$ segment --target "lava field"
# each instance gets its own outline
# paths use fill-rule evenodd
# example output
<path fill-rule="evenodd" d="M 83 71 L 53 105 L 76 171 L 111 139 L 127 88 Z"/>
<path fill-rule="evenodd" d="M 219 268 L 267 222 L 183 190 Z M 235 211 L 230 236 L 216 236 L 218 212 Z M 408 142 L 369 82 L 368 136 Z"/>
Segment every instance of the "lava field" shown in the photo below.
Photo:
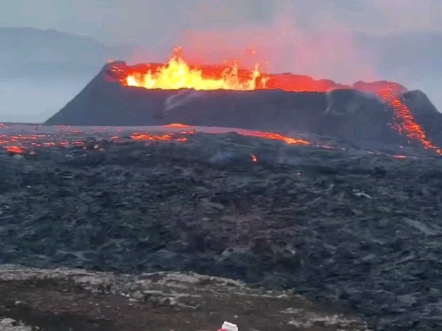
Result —
<path fill-rule="evenodd" d="M 39 268 L 70 267 L 121 273 L 134 273 L 169 270 L 189 271 L 241 280 L 253 285 L 268 288 L 292 289 L 317 303 L 355 313 L 366 319 L 373 330 L 437 330 L 441 324 L 442 252 L 440 241 L 442 234 L 442 196 L 442 160 L 434 153 L 404 149 L 402 155 L 361 149 L 331 138 L 308 135 L 295 137 L 261 136 L 252 131 L 205 133 L 215 128 L 191 128 L 179 125 L 156 128 L 83 128 L 5 125 L 0 130 L 2 134 L 0 216 L 0 260 L 2 264 L 18 264 Z"/>
<path fill-rule="evenodd" d="M 382 81 L 344 86 L 331 81 L 290 74 L 270 75 L 231 67 L 211 66 L 190 67 L 179 57 L 173 57 L 167 65 L 149 64 L 130 66 L 123 62 L 111 62 L 71 101 L 43 125 L 0 125 L 0 263 L 40 268 L 68 267 L 107 272 L 135 274 L 164 271 L 192 272 L 241 280 L 252 286 L 267 289 L 292 290 L 319 305 L 358 315 L 375 331 L 439 330 L 442 323 L 442 195 L 442 116 L 422 91 L 409 91 L 400 84 Z"/>

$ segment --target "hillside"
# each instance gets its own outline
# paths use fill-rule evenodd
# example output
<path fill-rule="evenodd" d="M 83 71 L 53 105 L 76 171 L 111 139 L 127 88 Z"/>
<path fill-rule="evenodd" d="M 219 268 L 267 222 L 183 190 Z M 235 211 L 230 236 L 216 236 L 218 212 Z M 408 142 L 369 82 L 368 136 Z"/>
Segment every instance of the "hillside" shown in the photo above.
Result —
<path fill-rule="evenodd" d="M 132 53 L 130 44 L 111 46 L 106 45 L 95 39 L 87 37 L 50 30 L 43 30 L 31 28 L 8 28 L 2 27 L 0 30 L 0 60 L 2 64 L 8 64 L 0 66 L 0 78 L 7 78 L 11 77 L 30 78 L 43 74 L 47 77 L 48 75 L 81 74 L 93 75 L 103 64 L 107 60 L 113 58 L 128 58 Z"/>

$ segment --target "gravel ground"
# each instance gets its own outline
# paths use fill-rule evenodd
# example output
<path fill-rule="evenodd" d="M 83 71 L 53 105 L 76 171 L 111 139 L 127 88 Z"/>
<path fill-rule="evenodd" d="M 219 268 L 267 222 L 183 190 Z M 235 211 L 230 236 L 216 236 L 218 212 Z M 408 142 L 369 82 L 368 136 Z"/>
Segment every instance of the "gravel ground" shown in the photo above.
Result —
<path fill-rule="evenodd" d="M 316 306 L 290 291 L 271 291 L 247 287 L 244 283 L 221 278 L 204 276 L 191 273 L 177 273 L 169 272 L 141 274 L 137 276 L 69 269 L 46 270 L 26 268 L 15 266 L 3 266 L 0 271 L 0 316 L 8 316 L 9 320 L 3 319 L 3 324 L 9 324 L 10 331 L 31 330 L 22 325 L 29 325 L 45 330 L 87 331 L 92 330 L 120 331 L 173 330 L 217 330 L 225 320 L 238 324 L 240 330 L 292 330 L 315 331 L 368 331 L 364 322 L 350 314 L 338 313 Z"/>
<path fill-rule="evenodd" d="M 402 158 L 350 149 L 297 146 L 233 134 L 221 135 L 194 134 L 184 143 L 163 143 L 91 141 L 84 147 L 40 149 L 37 154 L 14 157 L 1 155 L 0 236 L 0 262 L 40 268 L 68 267 L 107 272 L 135 274 L 164 271 L 190 272 L 242 280 L 251 286 L 294 291 L 318 304 L 355 313 L 367 320 L 370 328 L 377 330 L 437 330 L 442 322 L 441 212 L 442 159 L 425 156 Z"/>
<path fill-rule="evenodd" d="M 27 325 L 22 322 L 9 318 L 0 318 L 0 330 L 3 331 L 32 331 L 32 327 Z"/>

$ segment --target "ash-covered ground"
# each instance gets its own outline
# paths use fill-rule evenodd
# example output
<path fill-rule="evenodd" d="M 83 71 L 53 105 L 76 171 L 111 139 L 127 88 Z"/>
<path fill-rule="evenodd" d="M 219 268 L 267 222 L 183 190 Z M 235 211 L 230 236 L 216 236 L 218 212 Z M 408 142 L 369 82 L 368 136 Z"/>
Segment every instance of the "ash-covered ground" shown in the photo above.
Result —
<path fill-rule="evenodd" d="M 363 317 L 373 330 L 437 330 L 442 322 L 442 246 L 440 242 L 442 234 L 442 159 L 429 154 L 416 154 L 406 157 L 364 151 L 337 144 L 332 148 L 319 144 L 292 144 L 231 133 L 215 135 L 197 133 L 186 136 L 187 142 L 90 139 L 84 144 L 41 147 L 29 154 L 2 153 L 0 164 L 0 263 L 42 268 L 64 267 L 132 274 L 161 271 L 187 271 L 242 280 L 254 286 L 294 290 L 319 304 L 352 312 Z M 78 134 L 76 139 L 85 141 L 85 135 Z"/>

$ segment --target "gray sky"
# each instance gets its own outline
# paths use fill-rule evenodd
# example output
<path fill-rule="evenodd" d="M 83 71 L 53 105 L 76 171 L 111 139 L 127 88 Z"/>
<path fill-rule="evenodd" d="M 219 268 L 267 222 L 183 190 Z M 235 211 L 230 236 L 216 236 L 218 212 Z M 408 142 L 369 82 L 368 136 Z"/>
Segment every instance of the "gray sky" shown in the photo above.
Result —
<path fill-rule="evenodd" d="M 327 77 L 346 83 L 352 83 L 354 79 L 372 80 L 380 78 L 377 54 L 371 49 L 361 49 L 355 46 L 353 38 L 356 32 L 365 32 L 377 34 L 388 34 L 412 31 L 442 31 L 442 0 L 13 0 L 2 6 L 0 13 L 0 26 L 26 26 L 46 29 L 51 28 L 67 32 L 95 37 L 109 44 L 133 42 L 140 48 L 128 62 L 149 62 L 166 60 L 173 46 L 183 46 L 187 60 L 198 62 L 218 62 L 235 58 L 248 68 L 255 63 L 269 63 L 267 70 L 275 72 L 287 71 L 305 73 L 317 78 Z"/>
<path fill-rule="evenodd" d="M 23 26 L 58 29 L 63 31 L 92 36 L 107 42 L 125 42 L 133 40 L 140 44 L 153 44 L 166 42 L 172 36 L 180 33 L 186 29 L 228 28 L 232 29 L 247 24 L 268 24 L 283 12 L 285 16 L 290 16 L 296 22 L 296 26 L 301 29 L 325 29 L 329 26 L 338 26 L 353 30 L 381 33 L 389 33 L 412 29 L 442 31 L 442 4 L 441 0 L 294 0 L 287 1 L 280 0 L 16 0 L 5 1 L 0 12 L 0 26 Z M 282 6 L 286 2 L 290 3 L 289 8 Z"/>
<path fill-rule="evenodd" d="M 372 34 L 392 34 L 425 31 L 442 32 L 442 0 L 189 0 L 12 0 L 3 2 L 0 12 L 0 26 L 29 27 L 45 29 L 51 28 L 56 30 L 94 37 L 108 44 L 132 42 L 142 47 L 133 59 L 124 59 L 131 63 L 138 62 L 163 61 L 173 46 L 179 45 L 192 53 L 189 57 L 203 57 L 204 62 L 217 62 L 235 57 L 248 66 L 252 63 L 270 61 L 268 71 L 302 73 L 311 75 L 316 78 L 331 78 L 344 83 L 352 83 L 357 80 L 393 79 L 411 88 L 423 89 L 442 110 L 442 97 L 439 92 L 442 80 L 423 76 L 418 80 L 406 80 L 401 77 L 386 77 L 378 62 L 374 49 L 362 50 L 354 45 L 353 38 L 356 32 L 366 32 Z M 14 109 L 17 115 L 24 116 L 30 120 L 28 112 L 46 112 L 54 107 L 62 107 L 87 82 L 66 83 L 65 93 L 59 93 L 60 98 L 54 105 L 53 86 L 41 87 L 35 94 L 35 99 L 31 98 L 21 106 L 23 114 L 17 111 L 15 94 L 30 93 L 28 84 L 20 83 L 13 86 L 8 82 L 6 88 L 2 88 L 2 109 Z"/>

